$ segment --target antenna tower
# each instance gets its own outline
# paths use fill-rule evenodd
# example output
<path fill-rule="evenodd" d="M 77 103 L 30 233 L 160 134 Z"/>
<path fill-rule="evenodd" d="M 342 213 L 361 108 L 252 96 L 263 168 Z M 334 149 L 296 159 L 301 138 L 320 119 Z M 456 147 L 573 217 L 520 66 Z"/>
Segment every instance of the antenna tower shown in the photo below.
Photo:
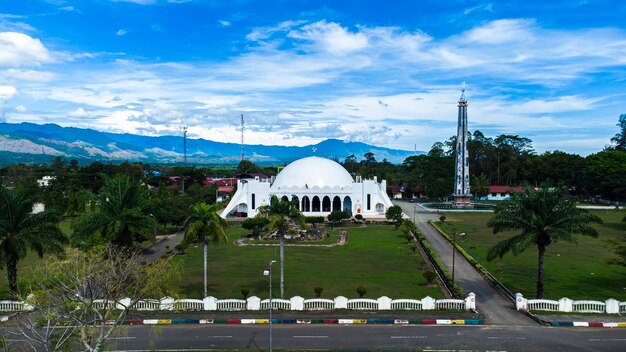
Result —
<path fill-rule="evenodd" d="M 241 161 L 244 161 L 245 156 L 244 151 L 244 117 L 242 113 L 241 116 Z"/>
<path fill-rule="evenodd" d="M 187 166 L 187 145 L 186 141 L 187 131 L 187 126 L 183 126 L 182 128 L 183 132 L 183 143 L 184 161 L 184 165 Z"/>

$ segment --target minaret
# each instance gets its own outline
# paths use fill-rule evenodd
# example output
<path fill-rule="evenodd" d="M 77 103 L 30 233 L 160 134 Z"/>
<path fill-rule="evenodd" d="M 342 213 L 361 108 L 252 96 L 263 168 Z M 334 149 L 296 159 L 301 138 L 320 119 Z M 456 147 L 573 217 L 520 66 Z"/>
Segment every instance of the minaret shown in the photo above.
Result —
<path fill-rule="evenodd" d="M 467 101 L 465 97 L 465 81 L 462 84 L 462 93 L 458 103 L 458 120 L 457 135 L 456 156 L 455 173 L 454 202 L 454 207 L 459 208 L 469 208 L 473 207 L 470 202 L 471 195 L 470 190 L 469 158 L 467 149 L 468 141 L 468 129 L 467 106 Z"/>

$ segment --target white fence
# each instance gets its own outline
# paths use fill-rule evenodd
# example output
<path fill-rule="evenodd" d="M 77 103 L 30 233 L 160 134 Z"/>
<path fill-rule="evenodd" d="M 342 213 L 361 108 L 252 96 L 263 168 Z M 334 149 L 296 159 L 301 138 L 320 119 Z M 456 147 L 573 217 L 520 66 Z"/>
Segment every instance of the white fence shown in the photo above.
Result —
<path fill-rule="evenodd" d="M 516 293 L 516 306 L 517 310 L 548 311 L 561 312 L 590 313 L 613 314 L 626 313 L 626 302 L 621 302 L 614 299 L 609 299 L 603 302 L 602 301 L 586 300 L 572 300 L 568 298 L 562 298 L 558 301 L 554 300 L 540 299 L 525 299 L 521 293 Z"/>
<path fill-rule="evenodd" d="M 304 311 L 345 309 L 356 310 L 476 310 L 476 304 L 475 293 L 470 293 L 466 299 L 437 299 L 426 297 L 420 300 L 414 299 L 394 299 L 384 296 L 377 299 L 369 299 L 363 298 L 351 299 L 341 296 L 331 299 L 316 298 L 312 299 L 307 299 L 297 296 L 290 299 L 272 299 L 272 309 L 279 310 Z M 269 309 L 269 299 L 263 299 L 253 296 L 245 300 L 239 299 L 218 299 L 214 297 L 207 297 L 201 300 L 195 299 L 174 299 L 170 297 L 165 297 L 159 300 L 151 299 L 134 302 L 129 298 L 125 298 L 116 302 L 108 300 L 95 301 L 94 305 L 99 308 L 114 307 L 121 309 L 132 305 L 132 310 L 149 311 L 167 310 L 182 311 L 256 311 Z M 11 301 L 0 301 L 0 311 L 21 311 L 28 310 L 28 306 L 25 302 Z"/>

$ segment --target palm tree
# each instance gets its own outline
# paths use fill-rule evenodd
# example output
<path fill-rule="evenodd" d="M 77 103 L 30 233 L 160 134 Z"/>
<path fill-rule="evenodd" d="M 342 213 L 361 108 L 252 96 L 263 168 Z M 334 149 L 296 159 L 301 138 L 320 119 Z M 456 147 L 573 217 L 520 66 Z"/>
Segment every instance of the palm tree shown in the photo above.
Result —
<path fill-rule="evenodd" d="M 83 213 L 75 222 L 74 227 L 73 242 L 92 245 L 110 241 L 112 244 L 122 247 L 130 247 L 136 242 L 141 242 L 154 236 L 155 220 L 145 209 L 148 201 L 147 190 L 138 180 L 134 180 L 125 175 L 117 175 L 112 178 L 102 175 L 104 185 L 95 199 L 98 209 L 94 212 Z"/>
<path fill-rule="evenodd" d="M 589 223 L 602 223 L 601 219 L 597 216 L 577 207 L 573 201 L 565 199 L 565 191 L 560 188 L 543 187 L 535 191 L 526 185 L 524 193 L 513 193 L 510 200 L 504 202 L 497 207 L 494 215 L 487 225 L 493 228 L 493 233 L 510 230 L 516 230 L 520 233 L 498 243 L 489 250 L 487 258 L 490 261 L 498 257 L 502 258 L 506 253 L 511 252 L 516 255 L 528 248 L 536 245 L 538 249 L 537 298 L 543 298 L 544 294 L 543 276 L 544 272 L 543 265 L 546 248 L 553 243 L 562 240 L 576 243 L 575 234 L 597 237 L 597 232 Z"/>
<path fill-rule="evenodd" d="M 224 229 L 228 226 L 227 222 L 217 213 L 220 208 L 217 204 L 209 205 L 203 202 L 194 204 L 190 208 L 190 216 L 185 220 L 184 227 L 186 228 L 184 240 L 186 244 L 193 241 L 203 241 L 204 267 L 204 297 L 207 297 L 207 253 L 209 239 L 212 243 L 217 244 L 221 242 L 227 243 L 227 236 Z"/>
<path fill-rule="evenodd" d="M 268 218 L 270 222 L 268 227 L 278 235 L 280 240 L 280 284 L 281 298 L 284 298 L 284 238 L 286 234 L 297 232 L 291 223 L 297 223 L 301 228 L 305 228 L 305 218 L 299 210 L 298 201 L 295 197 L 292 201 L 283 200 L 279 200 L 277 196 L 273 195 L 270 199 L 270 204 L 261 206 L 258 209 L 260 216 L 264 216 Z"/>
<path fill-rule="evenodd" d="M 58 226 L 58 212 L 48 210 L 36 214 L 32 214 L 32 207 L 37 198 L 32 191 L 21 188 L 11 189 L 0 186 L 0 267 L 6 266 L 11 299 L 16 299 L 17 293 L 17 263 L 26 256 L 28 250 L 34 251 L 42 258 L 45 253 L 61 253 L 64 249 L 64 244 L 69 242 Z"/>

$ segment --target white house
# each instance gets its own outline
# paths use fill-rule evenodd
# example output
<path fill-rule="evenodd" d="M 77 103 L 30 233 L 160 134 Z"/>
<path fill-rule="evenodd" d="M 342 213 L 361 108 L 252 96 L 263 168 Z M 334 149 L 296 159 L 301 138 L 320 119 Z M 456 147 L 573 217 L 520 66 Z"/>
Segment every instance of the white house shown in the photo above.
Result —
<path fill-rule="evenodd" d="M 375 176 L 371 181 L 357 176 L 356 180 L 339 164 L 329 159 L 314 156 L 300 159 L 291 163 L 280 172 L 275 178 L 267 179 L 261 179 L 257 177 L 238 181 L 236 192 L 222 213 L 222 217 L 234 216 L 247 217 L 253 217 L 257 215 L 259 206 L 268 204 L 272 194 L 286 200 L 297 199 L 300 209 L 305 216 L 325 216 L 336 210 L 343 210 L 366 217 L 384 217 L 385 212 L 392 204 L 386 192 L 386 180 L 379 182 Z"/>

